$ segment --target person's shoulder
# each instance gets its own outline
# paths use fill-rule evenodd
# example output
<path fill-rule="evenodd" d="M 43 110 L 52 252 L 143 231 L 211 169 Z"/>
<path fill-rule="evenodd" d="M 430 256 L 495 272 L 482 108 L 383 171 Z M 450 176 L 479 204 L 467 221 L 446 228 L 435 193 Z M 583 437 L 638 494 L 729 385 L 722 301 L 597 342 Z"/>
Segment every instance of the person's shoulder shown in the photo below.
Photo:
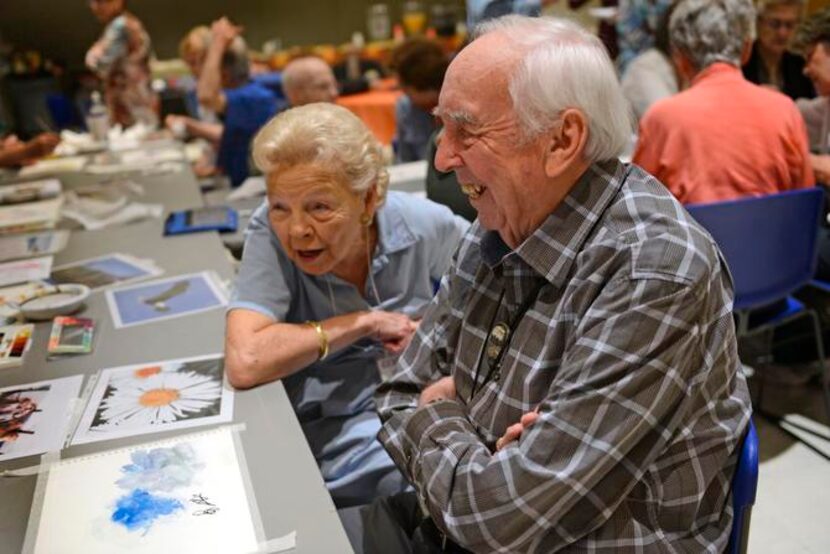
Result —
<path fill-rule="evenodd" d="M 390 217 L 398 218 L 404 222 L 411 232 L 420 237 L 435 237 L 441 230 L 441 226 L 448 225 L 455 225 L 458 218 L 448 207 L 413 194 L 399 191 L 388 191 L 385 203 L 383 208 Z"/>
<path fill-rule="evenodd" d="M 604 248 L 612 247 L 629 259 L 629 278 L 657 278 L 688 284 L 707 279 L 715 272 L 719 263 L 717 250 L 709 234 L 694 221 L 677 199 L 653 176 L 638 166 L 631 164 L 627 169 L 625 180 L 603 219 L 603 231 L 597 235 L 599 245 Z"/>

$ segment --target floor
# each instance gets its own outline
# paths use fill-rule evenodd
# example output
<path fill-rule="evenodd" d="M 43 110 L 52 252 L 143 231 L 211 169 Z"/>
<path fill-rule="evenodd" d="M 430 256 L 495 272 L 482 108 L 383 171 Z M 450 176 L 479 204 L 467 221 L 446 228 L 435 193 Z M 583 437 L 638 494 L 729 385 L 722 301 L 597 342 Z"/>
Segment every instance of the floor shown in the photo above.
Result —
<path fill-rule="evenodd" d="M 830 553 L 830 462 L 761 417 L 756 416 L 755 421 L 760 443 L 760 472 L 757 498 L 752 514 L 748 553 L 753 554 L 825 554 Z M 765 411 L 787 415 L 787 420 L 802 424 L 830 439 L 830 429 L 824 424 L 827 420 L 819 386 L 815 382 L 803 386 L 765 385 L 763 407 Z M 785 424 L 790 429 L 830 456 L 830 442 L 816 439 Z"/>

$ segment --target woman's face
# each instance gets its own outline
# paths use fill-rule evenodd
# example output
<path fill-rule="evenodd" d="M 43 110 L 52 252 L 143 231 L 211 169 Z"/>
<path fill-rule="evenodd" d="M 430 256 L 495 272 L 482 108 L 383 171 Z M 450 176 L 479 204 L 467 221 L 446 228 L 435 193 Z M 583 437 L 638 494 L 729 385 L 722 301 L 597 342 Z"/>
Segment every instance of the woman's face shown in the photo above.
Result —
<path fill-rule="evenodd" d="M 124 0 L 89 0 L 90 9 L 98 20 L 103 23 L 107 23 L 121 13 L 124 9 Z"/>
<path fill-rule="evenodd" d="M 373 194 L 368 194 L 365 199 L 360 195 L 354 193 L 345 181 L 314 165 L 302 164 L 271 173 L 267 176 L 270 223 L 288 256 L 303 271 L 313 275 L 346 273 L 347 269 L 366 262 L 366 243 L 367 227 L 360 222 L 363 214 L 374 215 L 375 203 Z"/>

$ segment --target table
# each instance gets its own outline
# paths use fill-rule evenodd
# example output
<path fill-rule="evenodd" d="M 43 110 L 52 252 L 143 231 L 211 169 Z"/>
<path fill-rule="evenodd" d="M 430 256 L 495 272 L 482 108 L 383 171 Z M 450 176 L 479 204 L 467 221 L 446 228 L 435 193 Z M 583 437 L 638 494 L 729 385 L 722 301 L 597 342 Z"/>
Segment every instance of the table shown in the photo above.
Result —
<path fill-rule="evenodd" d="M 267 540 L 276 538 L 296 530 L 298 553 L 349 553 L 351 549 L 281 382 L 275 382 L 236 394 L 233 423 L 244 423 L 247 428 L 240 435 Z M 77 374 L 93 375 L 99 368 L 221 352 L 224 338 L 224 312 L 220 309 L 151 324 L 115 330 L 108 314 L 104 294 L 99 290 L 91 296 L 82 315 L 97 319 L 95 350 L 91 355 L 46 361 L 46 344 L 51 326 L 50 322 L 37 324 L 33 343 L 23 366 L 0 371 L 0 387 Z M 229 282 L 233 276 L 232 267 L 217 235 L 212 233 L 162 237 L 162 220 L 149 220 L 140 223 L 98 231 L 82 231 L 73 233 L 66 249 L 55 257 L 55 265 L 118 251 L 155 260 L 168 276 L 210 269 Z M 23 543 L 36 477 L 8 477 L 0 479 L 0 554 L 19 552 Z M 132 177 L 146 187 L 148 202 L 163 202 L 170 210 L 202 205 L 196 182 L 189 170 L 184 165 L 181 173 Z M 71 457 L 155 440 L 188 432 L 168 432 L 70 447 L 61 452 L 61 457 Z M 23 468 L 37 464 L 39 457 L 27 457 L 0 463 L 0 470 Z M 90 175 L 60 176 L 68 189 L 90 182 Z"/>
<path fill-rule="evenodd" d="M 369 128 L 380 142 L 386 145 L 390 145 L 395 135 L 396 126 L 395 107 L 397 100 L 403 93 L 399 90 L 374 90 L 366 92 L 337 98 L 338 104 L 347 108 L 358 116 Z"/>

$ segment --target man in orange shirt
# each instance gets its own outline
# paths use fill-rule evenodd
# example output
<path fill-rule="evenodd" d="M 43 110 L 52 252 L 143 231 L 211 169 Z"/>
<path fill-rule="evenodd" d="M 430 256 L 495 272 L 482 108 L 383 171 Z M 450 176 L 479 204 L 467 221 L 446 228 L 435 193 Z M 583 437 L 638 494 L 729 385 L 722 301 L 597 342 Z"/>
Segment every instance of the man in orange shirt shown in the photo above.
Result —
<path fill-rule="evenodd" d="M 752 84 L 744 79 L 740 67 L 750 53 L 755 12 L 751 0 L 681 0 L 671 18 L 670 31 L 674 62 L 679 73 L 692 84 L 688 90 L 653 104 L 640 122 L 639 138 L 633 161 L 665 184 L 682 203 L 712 202 L 747 196 L 754 196 L 813 186 L 815 181 L 810 162 L 806 128 L 798 110 L 792 101 L 783 94 Z"/>

